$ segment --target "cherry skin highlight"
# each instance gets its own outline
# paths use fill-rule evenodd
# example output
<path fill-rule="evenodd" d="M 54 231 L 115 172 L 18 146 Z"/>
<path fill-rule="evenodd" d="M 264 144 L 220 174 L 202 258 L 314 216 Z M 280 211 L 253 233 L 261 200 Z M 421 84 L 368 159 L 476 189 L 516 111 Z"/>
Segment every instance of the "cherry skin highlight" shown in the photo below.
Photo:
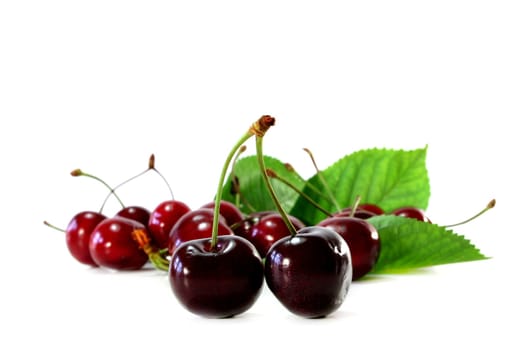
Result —
<path fill-rule="evenodd" d="M 352 263 L 348 246 L 342 237 L 337 233 L 329 228 L 315 226 L 302 228 L 293 236 L 283 238 L 274 243 L 266 255 L 265 264 L 265 279 L 269 288 L 283 306 L 296 315 L 309 318 L 317 318 L 326 316 L 337 310 L 344 302 L 352 280 Z"/>
<path fill-rule="evenodd" d="M 92 211 L 85 211 L 77 214 L 70 221 L 65 231 L 66 243 L 70 253 L 80 263 L 96 267 L 98 264 L 93 259 L 89 250 L 90 236 L 97 225 L 107 217 L 100 213 Z"/>
<path fill-rule="evenodd" d="M 89 250 L 94 261 L 100 266 L 117 270 L 137 270 L 143 267 L 148 260 L 148 257 L 133 238 L 132 233 L 135 229 L 147 230 L 145 226 L 137 221 L 126 218 L 117 216 L 105 219 L 98 224 L 93 231 L 90 238 Z"/>
<path fill-rule="evenodd" d="M 152 211 L 147 227 L 153 240 L 159 248 L 163 249 L 168 247 L 169 243 L 169 234 L 176 222 L 185 214 L 191 211 L 190 207 L 181 201 L 173 200 L 168 200 L 161 203 Z"/>
<path fill-rule="evenodd" d="M 346 216 L 348 217 L 334 217 L 325 219 L 317 225 L 329 228 L 341 235 L 348 245 L 350 249 L 352 264 L 352 279 L 357 280 L 361 278 L 371 271 L 378 259 L 380 251 L 380 241 L 378 232 L 374 226 L 365 220 L 358 218 Z"/>
<path fill-rule="evenodd" d="M 171 289 L 178 300 L 186 309 L 195 314 L 211 318 L 227 318 L 243 313 L 253 305 L 261 293 L 264 278 L 262 261 L 255 248 L 250 242 L 241 237 L 231 235 L 229 236 L 219 236 L 215 247 L 211 248 L 211 239 L 207 238 L 194 240 L 181 244 L 175 252 L 169 265 L 169 278 Z"/>

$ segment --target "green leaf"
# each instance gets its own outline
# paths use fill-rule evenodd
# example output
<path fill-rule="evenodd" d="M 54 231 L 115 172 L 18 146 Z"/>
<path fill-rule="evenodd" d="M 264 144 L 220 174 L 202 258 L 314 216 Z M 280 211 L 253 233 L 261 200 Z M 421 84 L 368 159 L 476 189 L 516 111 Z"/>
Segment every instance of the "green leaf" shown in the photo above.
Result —
<path fill-rule="evenodd" d="M 390 215 L 383 215 L 368 219 L 378 230 L 381 243 L 380 255 L 372 273 L 385 273 L 400 272 L 412 269 L 437 265 L 487 259 L 470 241 L 448 229 L 437 225 L 409 218 Z"/>
<path fill-rule="evenodd" d="M 313 176 L 304 187 L 304 192 L 324 208 L 331 212 L 336 212 L 338 208 L 351 207 L 359 194 L 362 203 L 372 203 L 380 206 L 387 212 L 403 206 L 413 206 L 426 209 L 430 195 L 430 188 L 428 175 L 426 167 L 426 148 L 411 150 L 369 149 L 356 152 L 343 157 L 325 170 L 320 172 L 326 181 L 328 188 L 334 195 L 337 205 L 331 200 L 319 174 Z M 299 198 L 296 204 L 292 209 L 291 214 L 310 224 L 316 224 L 326 216 L 303 198 Z M 312 190 L 313 187 L 320 191 Z"/>
<path fill-rule="evenodd" d="M 238 204 L 238 206 L 243 212 L 248 213 L 256 211 L 276 210 L 263 179 L 256 156 L 249 156 L 240 159 L 236 162 L 233 171 L 239 182 L 240 192 L 242 199 L 238 203 L 234 194 L 232 194 L 232 176 L 231 172 L 228 177 L 229 181 L 224 186 L 222 199 Z M 275 158 L 264 156 L 265 167 L 274 171 L 281 177 L 287 180 L 301 190 L 305 180 L 300 178 L 296 173 L 287 170 L 285 164 Z M 292 189 L 278 180 L 270 179 L 271 183 L 282 206 L 285 211 L 289 212 L 296 202 L 299 195 Z"/>

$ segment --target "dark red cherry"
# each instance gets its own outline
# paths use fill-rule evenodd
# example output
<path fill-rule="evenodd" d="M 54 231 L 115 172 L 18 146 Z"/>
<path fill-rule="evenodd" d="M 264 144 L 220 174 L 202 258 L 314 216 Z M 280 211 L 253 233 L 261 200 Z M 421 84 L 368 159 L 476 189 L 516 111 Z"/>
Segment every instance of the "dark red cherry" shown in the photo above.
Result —
<path fill-rule="evenodd" d="M 183 243 L 191 240 L 211 237 L 213 225 L 213 210 L 208 208 L 199 208 L 183 215 L 173 227 L 169 234 L 168 246 L 168 250 L 171 256 L 177 248 Z M 233 235 L 234 233 L 227 224 L 225 219 L 221 216 L 219 216 L 218 235 Z"/>
<path fill-rule="evenodd" d="M 173 200 L 168 200 L 159 204 L 152 212 L 147 227 L 153 240 L 159 248 L 163 249 L 168 247 L 169 237 L 170 231 L 178 220 L 185 214 L 191 211 L 190 207 L 181 201 Z"/>
<path fill-rule="evenodd" d="M 137 221 L 118 216 L 105 219 L 98 224 L 93 231 L 90 237 L 89 251 L 94 261 L 100 266 L 117 270 L 136 270 L 142 268 L 148 260 L 148 257 L 133 238 L 132 233 L 135 229 L 139 229 L 146 230 L 145 226 Z"/>
<path fill-rule="evenodd" d="M 377 205 L 369 203 L 361 203 L 363 204 L 359 204 L 357 208 L 360 209 L 370 212 L 371 212 L 377 215 L 381 215 L 385 213 L 383 209 Z"/>
<path fill-rule="evenodd" d="M 145 226 L 147 227 L 149 222 L 150 217 L 150 213 L 151 214 L 149 210 L 143 207 L 139 206 L 128 206 L 118 211 L 116 215 L 119 216 L 131 219 L 137 221 L 141 223 Z"/>
<path fill-rule="evenodd" d="M 247 216 L 241 221 L 235 224 L 231 227 L 236 235 L 240 236 L 249 240 L 250 239 L 253 226 L 260 221 L 261 218 L 267 215 L 272 214 L 278 214 L 278 211 L 263 211 L 257 212 L 252 213 Z"/>
<path fill-rule="evenodd" d="M 377 214 L 367 210 L 358 208 L 351 214 L 352 209 L 344 209 L 344 210 L 333 215 L 332 217 L 354 217 L 362 219 L 367 219 L 371 217 L 376 216 Z"/>
<path fill-rule="evenodd" d="M 365 220 L 358 218 L 346 216 L 347 217 L 333 217 L 325 219 L 317 225 L 329 228 L 340 234 L 349 246 L 352 260 L 353 280 L 359 279 L 371 271 L 378 259 L 380 251 L 380 240 L 378 232 L 374 226 Z"/>
<path fill-rule="evenodd" d="M 230 226 L 242 221 L 244 218 L 244 216 L 240 210 L 232 203 L 221 199 L 219 211 L 221 216 L 225 219 L 227 224 Z M 215 205 L 215 202 L 209 202 L 200 208 L 205 208 L 214 209 Z"/>
<path fill-rule="evenodd" d="M 422 209 L 414 207 L 402 207 L 397 209 L 392 212 L 393 215 L 401 216 L 415 219 L 420 221 L 429 222 L 430 222 L 429 218 L 427 217 L 425 212 Z"/>
<path fill-rule="evenodd" d="M 89 250 L 89 243 L 91 234 L 97 225 L 107 217 L 101 213 L 90 211 L 84 211 L 75 215 L 69 223 L 65 231 L 66 241 L 67 246 L 72 256 L 81 263 L 93 266 L 99 266 L 93 259 Z"/>
<path fill-rule="evenodd" d="M 253 243 L 262 257 L 264 257 L 273 243 L 282 238 L 291 235 L 282 217 L 279 213 L 271 213 L 263 216 L 252 226 L 248 240 Z M 306 225 L 295 217 L 289 215 L 290 222 L 291 222 L 297 231 Z"/>
<path fill-rule="evenodd" d="M 352 264 L 348 245 L 340 235 L 329 228 L 316 226 L 300 229 L 295 236 L 289 236 L 281 239 L 274 243 L 266 255 L 265 266 L 265 277 L 268 287 L 277 298 L 288 310 L 297 315 L 310 318 L 324 317 L 336 311 L 343 303 L 347 295 L 352 279 Z"/>
<path fill-rule="evenodd" d="M 172 291 L 181 304 L 192 313 L 211 318 L 222 318 L 231 317 L 242 313 L 250 308 L 254 304 L 261 292 L 264 279 L 262 261 L 255 248 L 250 242 L 241 237 L 233 235 L 229 236 L 218 236 L 216 246 L 211 249 L 211 239 L 207 238 L 189 241 L 182 244 L 175 252 L 169 265 L 169 280 Z"/>

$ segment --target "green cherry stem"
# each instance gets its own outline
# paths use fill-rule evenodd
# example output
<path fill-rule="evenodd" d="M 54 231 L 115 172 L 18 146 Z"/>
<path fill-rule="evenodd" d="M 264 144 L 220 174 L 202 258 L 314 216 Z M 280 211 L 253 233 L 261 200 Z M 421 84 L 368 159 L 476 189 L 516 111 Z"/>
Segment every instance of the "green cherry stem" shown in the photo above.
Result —
<path fill-rule="evenodd" d="M 275 119 L 268 115 L 264 115 L 257 120 L 257 121 L 253 123 L 249 129 L 235 144 L 228 155 L 222 169 L 216 194 L 214 209 L 212 233 L 211 243 L 210 243 L 212 250 L 217 245 L 218 239 L 219 220 L 220 210 L 220 205 L 224 183 L 228 169 L 232 160 L 238 151 L 247 140 L 254 136 L 262 137 L 269 128 L 274 125 Z"/>
<path fill-rule="evenodd" d="M 282 207 L 272 186 L 268 175 L 264 160 L 263 153 L 263 136 L 256 136 L 256 148 L 257 158 L 265 184 L 274 203 L 283 220 L 289 231 L 292 237 L 296 235 L 297 231 L 292 223 L 289 218 L 287 214 Z"/>

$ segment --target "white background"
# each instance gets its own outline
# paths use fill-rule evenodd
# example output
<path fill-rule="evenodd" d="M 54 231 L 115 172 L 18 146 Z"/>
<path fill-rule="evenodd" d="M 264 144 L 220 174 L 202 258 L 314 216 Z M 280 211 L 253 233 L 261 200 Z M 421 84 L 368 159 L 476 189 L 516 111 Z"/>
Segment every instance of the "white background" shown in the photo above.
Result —
<path fill-rule="evenodd" d="M 517 125 L 525 113 L 525 11 L 522 1 L 261 1 L 18 1 L 0 2 L 0 194 L 3 223 L 1 232 L 0 347 L 4 349 L 69 346 L 79 349 L 179 347 L 254 348 L 404 348 L 408 349 L 497 347 L 508 349 L 523 348 L 523 236 L 523 128 Z M 342 309 L 324 320 L 305 320 L 288 313 L 266 289 L 252 309 L 235 319 L 207 320 L 184 311 L 173 296 L 163 272 L 118 273 L 85 268 L 68 255 L 62 234 L 42 225 L 44 219 L 64 228 L 78 210 L 98 210 L 107 191 L 92 179 L 70 177 L 68 172 L 79 167 L 115 185 L 146 168 L 149 155 L 155 153 L 158 167 L 171 184 L 177 198 L 196 208 L 213 197 L 222 164 L 232 145 L 261 114 L 272 114 L 278 122 L 265 137 L 265 153 L 292 163 L 307 177 L 314 172 L 302 148 L 310 148 L 323 168 L 347 153 L 366 147 L 410 149 L 428 146 L 427 162 L 432 190 L 428 213 L 435 223 L 449 224 L 470 216 L 496 197 L 497 207 L 476 221 L 455 230 L 473 241 L 491 260 L 429 268 L 410 275 L 382 276 L 353 285 Z M 120 189 L 125 204 L 152 207 L 170 196 L 160 178 L 151 173 Z M 106 208 L 108 216 L 119 207 L 111 201 Z M 255 153 L 251 142 L 247 153 Z"/>

